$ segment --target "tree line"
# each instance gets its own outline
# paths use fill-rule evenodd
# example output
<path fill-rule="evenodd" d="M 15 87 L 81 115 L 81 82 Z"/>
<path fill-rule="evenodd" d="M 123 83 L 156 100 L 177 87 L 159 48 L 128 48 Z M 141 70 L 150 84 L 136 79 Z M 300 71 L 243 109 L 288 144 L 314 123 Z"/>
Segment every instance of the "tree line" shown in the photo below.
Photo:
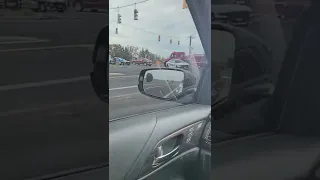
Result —
<path fill-rule="evenodd" d="M 162 57 L 149 51 L 147 48 L 140 48 L 136 46 L 132 46 L 126 45 L 128 46 L 123 46 L 119 44 L 109 44 L 109 54 L 113 57 L 120 57 L 130 61 L 134 59 L 135 58 L 146 58 L 154 61 L 156 60 L 163 59 Z"/>

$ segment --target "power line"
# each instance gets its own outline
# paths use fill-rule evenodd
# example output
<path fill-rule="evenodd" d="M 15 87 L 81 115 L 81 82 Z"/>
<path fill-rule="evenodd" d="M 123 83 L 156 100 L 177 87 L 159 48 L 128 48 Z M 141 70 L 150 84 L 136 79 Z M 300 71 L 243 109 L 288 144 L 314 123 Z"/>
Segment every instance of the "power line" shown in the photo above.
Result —
<path fill-rule="evenodd" d="M 119 9 L 127 7 L 134 6 L 138 4 L 144 3 L 150 1 L 148 0 L 144 0 L 142 1 L 141 1 L 134 3 L 121 6 L 109 8 L 110 9 Z"/>
<path fill-rule="evenodd" d="M 131 28 L 137 30 L 147 33 L 155 35 L 159 35 L 171 38 L 179 39 L 183 39 L 184 38 L 189 39 L 190 37 L 190 35 L 186 36 L 187 37 L 172 36 L 161 34 L 163 33 L 154 32 L 141 28 L 136 27 L 126 24 L 120 23 L 122 24 L 118 24 L 121 25 L 126 26 Z M 194 35 L 198 33 L 194 33 L 191 35 L 194 39 Z M 116 23 L 118 22 L 112 21 L 110 22 L 112 23 Z"/>

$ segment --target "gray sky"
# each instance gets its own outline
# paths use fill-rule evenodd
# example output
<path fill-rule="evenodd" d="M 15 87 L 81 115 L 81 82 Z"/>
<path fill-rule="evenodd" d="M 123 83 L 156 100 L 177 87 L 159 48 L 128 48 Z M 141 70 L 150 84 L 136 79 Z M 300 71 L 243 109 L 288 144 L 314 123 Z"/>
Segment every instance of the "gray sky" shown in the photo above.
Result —
<path fill-rule="evenodd" d="M 110 21 L 109 36 L 110 44 L 133 45 L 142 48 L 147 48 L 152 52 L 168 58 L 172 51 L 182 51 L 188 53 L 189 49 L 189 36 L 193 34 L 195 36 L 192 40 L 193 53 L 203 54 L 204 51 L 192 18 L 188 9 L 182 9 L 183 0 L 150 0 L 144 3 L 137 4 L 136 7 L 139 12 L 137 21 L 133 21 L 133 16 L 134 6 L 122 8 L 118 11 L 121 15 L 122 23 L 117 25 L 117 9 L 109 9 L 109 23 Z M 141 0 L 109 0 L 109 4 L 111 8 L 139 2 Z M 161 41 L 158 43 L 158 35 L 160 35 Z M 118 34 L 115 34 L 116 28 L 118 26 Z M 170 44 L 170 37 L 172 40 L 172 44 Z M 178 40 L 180 40 L 180 45 L 178 45 Z"/>

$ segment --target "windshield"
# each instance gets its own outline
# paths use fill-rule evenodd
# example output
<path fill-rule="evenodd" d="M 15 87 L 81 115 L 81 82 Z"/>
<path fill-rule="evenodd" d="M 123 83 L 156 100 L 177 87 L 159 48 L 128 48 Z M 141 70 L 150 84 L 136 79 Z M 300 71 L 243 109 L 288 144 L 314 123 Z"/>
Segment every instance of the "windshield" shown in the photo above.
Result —
<path fill-rule="evenodd" d="M 110 95 L 109 102 L 109 114 L 110 120 L 116 118 L 145 113 L 174 107 L 182 105 L 180 100 L 167 101 L 154 99 L 140 93 L 137 86 L 138 82 L 138 77 L 141 70 L 151 68 L 163 68 L 167 66 L 178 68 L 184 68 L 173 63 L 184 63 L 185 57 L 192 54 L 204 54 L 204 50 L 192 17 L 188 8 L 183 7 L 182 1 L 160 0 L 147 1 L 134 5 L 134 2 L 129 0 L 110 0 L 109 4 L 111 8 L 109 12 L 109 21 L 110 25 L 109 32 L 109 50 L 112 56 L 120 57 L 126 59 L 132 59 L 133 56 L 138 56 L 151 62 L 144 61 L 127 64 L 110 64 L 109 69 L 109 91 Z M 168 81 L 161 84 L 164 88 L 156 94 L 167 92 L 170 96 L 174 92 L 180 92 L 181 83 L 175 84 L 174 88 L 171 82 Z M 200 80 L 202 71 L 205 67 L 198 67 L 196 64 L 186 70 L 195 76 L 196 84 Z M 184 104 L 193 103 L 192 94 L 183 99 Z M 148 90 L 152 88 L 150 84 L 155 84 L 155 80 L 148 84 Z M 135 8 L 138 12 L 135 16 L 134 12 Z M 133 5 L 125 6 L 132 3 Z M 182 60 L 174 60 L 178 58 Z"/>
<path fill-rule="evenodd" d="M 246 30 L 262 39 L 260 45 L 241 48 L 235 48 L 235 38 L 231 33 L 212 30 L 212 46 L 213 72 L 212 95 L 214 100 L 213 105 L 213 116 L 215 120 L 212 126 L 213 130 L 212 134 L 213 142 L 218 142 L 242 136 L 268 131 L 267 124 L 262 117 L 266 112 L 267 103 L 273 92 L 285 55 L 286 49 L 291 41 L 293 28 L 297 22 L 302 13 L 309 1 L 304 1 L 298 5 L 293 6 L 289 5 L 285 7 L 272 4 L 273 0 L 266 0 L 262 3 L 258 0 L 245 1 L 246 5 L 253 9 L 254 14 L 249 14 L 245 15 L 240 13 L 225 17 L 218 17 L 212 20 L 212 22 L 223 23 Z M 232 10 L 233 6 L 229 6 L 233 2 L 221 0 L 216 1 L 212 1 L 212 4 L 224 4 Z M 237 8 L 233 9 L 236 13 Z M 217 10 L 219 6 L 214 7 Z"/>

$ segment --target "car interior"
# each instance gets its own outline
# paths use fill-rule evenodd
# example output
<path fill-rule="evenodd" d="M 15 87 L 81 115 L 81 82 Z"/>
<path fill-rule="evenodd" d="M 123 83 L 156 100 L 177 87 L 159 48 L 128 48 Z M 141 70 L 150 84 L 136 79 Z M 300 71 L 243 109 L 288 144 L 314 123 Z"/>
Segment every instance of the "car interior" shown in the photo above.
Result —
<path fill-rule="evenodd" d="M 272 58 L 270 50 L 261 39 L 244 29 L 223 24 L 211 23 L 211 30 L 223 31 L 230 34 L 234 37 L 235 47 L 233 62 L 225 62 L 226 67 L 216 67 L 222 69 L 232 67 L 231 80 L 222 82 L 216 95 L 211 82 L 211 64 L 201 77 L 197 90 L 193 96 L 194 104 L 182 104 L 178 107 L 115 119 L 109 121 L 109 165 L 94 169 L 84 169 L 82 173 L 71 175 L 56 180 L 87 179 L 138 180 L 182 180 L 209 179 L 213 177 L 218 180 L 233 179 L 276 179 L 315 180 L 320 178 L 319 159 L 320 146 L 317 116 L 318 94 L 319 87 L 317 83 L 309 83 L 307 89 L 298 87 L 306 84 L 306 77 L 317 77 L 318 51 L 317 41 L 319 37 L 320 24 L 316 21 L 315 13 L 308 13 L 299 21 L 287 50 L 276 85 L 271 84 L 271 76 L 270 68 L 266 62 Z M 95 66 L 91 78 L 93 86 L 98 97 L 108 103 L 108 79 L 108 62 L 96 61 L 98 52 L 103 43 L 97 43 L 93 62 Z M 213 103 L 208 97 L 217 100 Z M 212 122 L 214 130 L 210 131 Z M 232 83 L 225 87 L 226 82 Z M 104 42 L 99 40 L 99 36 L 97 42 Z"/>

